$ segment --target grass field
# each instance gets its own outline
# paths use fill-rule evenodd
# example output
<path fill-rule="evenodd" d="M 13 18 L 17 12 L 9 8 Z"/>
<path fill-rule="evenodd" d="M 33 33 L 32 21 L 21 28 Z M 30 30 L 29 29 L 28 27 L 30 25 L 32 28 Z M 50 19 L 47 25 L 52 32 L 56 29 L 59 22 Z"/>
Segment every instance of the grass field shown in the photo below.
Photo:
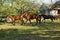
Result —
<path fill-rule="evenodd" d="M 47 20 L 44 24 L 43 22 L 39 24 L 35 25 L 35 22 L 32 22 L 32 24 L 26 23 L 28 24 L 22 25 L 21 25 L 18 23 L 15 24 L 17 25 L 7 24 L 9 23 L 3 24 L 5 23 L 0 23 L 0 40 L 60 40 L 60 20 L 55 20 L 55 21 L 51 23 L 49 19 L 48 22 Z"/>

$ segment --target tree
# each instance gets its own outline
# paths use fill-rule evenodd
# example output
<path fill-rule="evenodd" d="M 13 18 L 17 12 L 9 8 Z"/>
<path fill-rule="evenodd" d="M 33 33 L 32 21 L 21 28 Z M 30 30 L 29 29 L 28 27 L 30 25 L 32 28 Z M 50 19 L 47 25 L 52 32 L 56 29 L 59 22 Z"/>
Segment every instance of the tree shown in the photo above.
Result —
<path fill-rule="evenodd" d="M 58 1 L 54 4 L 53 4 L 52 8 L 59 7 L 60 7 L 60 1 Z"/>
<path fill-rule="evenodd" d="M 2 15 L 18 15 L 22 13 L 29 13 L 33 14 L 37 12 L 35 11 L 38 11 L 40 5 L 37 4 L 36 6 L 35 1 L 32 1 L 28 0 L 30 1 L 26 0 L 3 0 L 2 5 L 0 6 L 2 6 L 0 10 L 0 12 L 2 12 L 1 16 Z M 11 7 L 10 5 L 11 3 Z M 0 1 L 1 1 L 2 0 L 0 0 Z"/>

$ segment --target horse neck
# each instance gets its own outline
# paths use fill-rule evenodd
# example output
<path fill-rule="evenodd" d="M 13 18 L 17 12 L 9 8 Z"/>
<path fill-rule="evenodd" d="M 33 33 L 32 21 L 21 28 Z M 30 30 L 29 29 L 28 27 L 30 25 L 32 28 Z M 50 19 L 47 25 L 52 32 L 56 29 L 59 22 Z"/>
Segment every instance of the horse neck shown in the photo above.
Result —
<path fill-rule="evenodd" d="M 25 16 L 24 12 L 23 14 L 18 15 L 22 17 Z"/>

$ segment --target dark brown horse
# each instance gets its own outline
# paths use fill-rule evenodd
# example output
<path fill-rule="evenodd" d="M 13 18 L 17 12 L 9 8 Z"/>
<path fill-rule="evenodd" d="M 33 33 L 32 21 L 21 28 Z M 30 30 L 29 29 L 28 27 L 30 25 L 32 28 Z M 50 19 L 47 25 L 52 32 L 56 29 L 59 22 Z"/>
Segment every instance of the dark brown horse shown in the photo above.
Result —
<path fill-rule="evenodd" d="M 45 19 L 50 19 L 52 23 L 54 19 L 55 20 L 56 17 L 52 15 L 46 15 L 42 14 L 41 16 L 43 19 L 45 23 Z"/>
<path fill-rule="evenodd" d="M 21 25 L 22 24 L 24 23 L 23 19 L 23 15 L 25 14 L 20 14 L 22 15 L 15 15 L 7 16 L 6 18 L 6 22 L 13 22 L 11 23 L 16 24 L 14 23 L 16 20 L 21 21 Z"/>
<path fill-rule="evenodd" d="M 37 14 L 26 14 L 25 13 L 24 18 L 28 19 L 26 20 L 29 21 L 31 24 L 31 19 L 36 19 L 36 23 L 40 23 L 41 19 L 41 17 Z"/>

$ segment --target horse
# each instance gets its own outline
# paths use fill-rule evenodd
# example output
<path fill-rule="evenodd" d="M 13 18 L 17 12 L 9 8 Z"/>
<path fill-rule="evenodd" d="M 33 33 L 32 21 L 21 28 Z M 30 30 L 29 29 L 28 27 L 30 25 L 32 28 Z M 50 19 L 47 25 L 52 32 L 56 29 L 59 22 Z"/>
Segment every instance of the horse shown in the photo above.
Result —
<path fill-rule="evenodd" d="M 45 23 L 45 19 L 50 19 L 52 23 L 54 19 L 55 20 L 56 17 L 52 16 L 54 15 L 46 15 L 42 14 L 41 17 L 41 19 L 42 17 Z"/>
<path fill-rule="evenodd" d="M 12 22 L 13 25 L 15 25 L 15 22 L 16 20 L 21 21 L 21 25 L 24 24 L 23 15 L 23 14 L 19 15 L 9 15 L 11 16 L 7 15 L 6 20 L 6 22 Z"/>
<path fill-rule="evenodd" d="M 37 14 L 29 14 L 25 13 L 24 18 L 28 19 L 27 20 L 26 23 L 28 20 L 31 24 L 31 21 L 32 19 L 36 19 L 36 24 L 41 22 L 41 17 Z"/>

